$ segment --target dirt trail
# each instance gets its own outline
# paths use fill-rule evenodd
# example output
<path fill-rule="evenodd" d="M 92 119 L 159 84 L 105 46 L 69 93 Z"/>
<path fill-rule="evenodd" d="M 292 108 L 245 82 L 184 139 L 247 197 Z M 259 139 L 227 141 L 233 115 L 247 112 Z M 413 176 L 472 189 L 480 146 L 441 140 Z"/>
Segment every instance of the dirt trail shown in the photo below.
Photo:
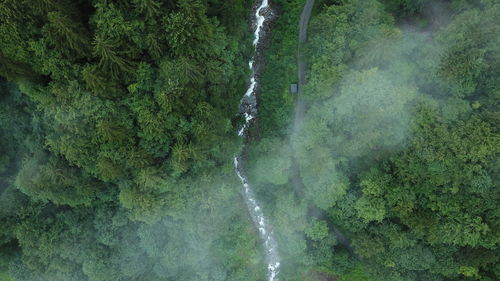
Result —
<path fill-rule="evenodd" d="M 299 28 L 299 40 L 297 48 L 298 73 L 298 90 L 295 107 L 294 122 L 292 127 L 294 132 L 296 131 L 298 125 L 303 119 L 305 110 L 305 106 L 302 97 L 302 89 L 306 82 L 305 75 L 306 65 L 300 51 L 303 43 L 305 43 L 307 39 L 307 30 L 308 24 L 314 4 L 315 0 L 307 0 L 304 6 L 304 8 L 301 14 Z M 302 193 L 304 189 L 304 186 L 300 176 L 300 169 L 294 155 L 292 158 L 292 171 L 293 169 L 292 181 L 294 188 L 298 193 Z M 293 146 L 291 145 L 293 150 Z"/>
<path fill-rule="evenodd" d="M 299 39 L 297 51 L 298 71 L 298 90 L 295 108 L 295 113 L 293 127 L 294 132 L 303 119 L 305 111 L 305 105 L 302 98 L 302 90 L 307 81 L 305 76 L 306 64 L 301 53 L 301 48 L 307 39 L 307 29 L 312 10 L 315 0 L 307 0 L 304 6 L 300 19 Z M 304 185 L 300 176 L 300 168 L 294 156 L 292 159 L 292 171 L 293 169 L 292 182 L 295 190 L 300 193 L 303 193 Z M 342 245 L 352 254 L 354 254 L 354 250 L 346 237 L 339 229 L 334 226 L 331 226 L 334 234 L 336 237 L 338 242 Z"/>
<path fill-rule="evenodd" d="M 305 85 L 306 81 L 305 75 L 306 65 L 300 51 L 303 44 L 307 39 L 307 29 L 312 10 L 315 0 L 307 0 L 304 6 L 304 8 L 301 14 L 299 28 L 299 39 L 297 52 L 298 66 L 298 89 L 296 105 L 295 111 L 294 126 L 295 129 L 300 122 L 301 122 L 304 116 L 305 106 L 301 96 L 302 92 L 303 85 Z"/>

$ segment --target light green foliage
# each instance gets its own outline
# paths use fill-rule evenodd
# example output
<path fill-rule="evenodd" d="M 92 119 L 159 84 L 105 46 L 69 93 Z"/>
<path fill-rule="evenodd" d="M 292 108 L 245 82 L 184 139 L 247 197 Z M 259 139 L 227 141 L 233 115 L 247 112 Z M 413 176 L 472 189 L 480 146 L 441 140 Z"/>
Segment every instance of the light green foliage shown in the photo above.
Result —
<path fill-rule="evenodd" d="M 365 271 L 361 265 L 357 265 L 352 271 L 347 274 L 341 275 L 339 280 L 342 281 L 374 281 L 378 279 L 372 279 Z"/>
<path fill-rule="evenodd" d="M 232 160 L 242 145 L 235 133 L 242 121 L 236 113 L 249 76 L 247 62 L 253 50 L 247 21 L 253 0 L 130 0 L 4 0 L 0 2 L 0 264 L 0 279 L 21 281 L 230 280 L 265 280 L 265 263 L 260 242 L 239 195 L 240 184 L 234 173 Z M 298 22 L 305 0 L 271 0 L 278 14 L 264 52 L 265 66 L 260 74 L 259 116 L 251 131 L 245 169 L 275 234 L 282 263 L 279 280 L 408 281 L 496 280 L 499 273 L 498 162 L 500 147 L 498 107 L 499 81 L 499 4 L 492 0 L 415 1 L 403 0 L 317 0 L 310 26 L 308 42 L 302 47 L 308 80 L 302 91 L 307 113 L 290 135 L 294 97 L 289 92 L 289 85 L 296 82 L 296 61 Z"/>
<path fill-rule="evenodd" d="M 437 40 L 443 50 L 441 54 L 441 61 L 438 72 L 438 77 L 444 79 L 444 91 L 460 97 L 469 96 L 479 91 L 483 91 L 489 96 L 498 94 L 498 56 L 500 39 L 493 34 L 500 34 L 500 28 L 494 19 L 500 17 L 500 6 L 491 4 L 486 6 L 484 10 L 473 9 L 457 16 L 439 35 Z"/>
<path fill-rule="evenodd" d="M 342 79 L 344 72 L 347 68 L 346 63 L 352 58 L 353 52 L 363 48 L 368 49 L 371 45 L 366 41 L 373 38 L 385 39 L 383 31 L 392 21 L 392 18 L 382 12 L 383 6 L 376 1 L 346 1 L 345 5 L 334 5 L 326 7 L 320 14 L 312 19 L 310 25 L 310 39 L 308 40 L 306 52 L 310 61 L 310 73 L 307 74 L 308 81 L 304 91 L 304 98 L 309 101 L 319 100 L 330 97 L 335 93 L 332 90 L 335 84 Z"/>
<path fill-rule="evenodd" d="M 401 87 L 392 82 L 386 73 L 373 69 L 357 73 L 348 73 L 346 80 L 342 82 L 340 94 L 331 101 L 333 113 L 333 118 L 330 122 L 336 126 L 333 138 L 336 154 L 351 158 L 365 156 L 375 150 L 379 153 L 389 149 L 393 149 L 403 142 L 408 132 L 411 110 L 409 105 L 417 94 L 413 87 Z"/>
<path fill-rule="evenodd" d="M 468 266 L 461 266 L 459 269 L 460 274 L 461 274 L 467 277 L 471 277 L 475 278 L 479 277 L 478 270 L 479 269 L 474 267 Z"/>
<path fill-rule="evenodd" d="M 366 222 L 375 221 L 381 222 L 385 217 L 386 213 L 385 206 L 385 202 L 380 198 L 371 198 L 366 196 L 362 196 L 356 203 L 355 208 L 358 213 L 358 216 Z"/>
<path fill-rule="evenodd" d="M 451 5 L 440 1 L 319 1 L 310 24 L 306 56 L 308 64 L 307 83 L 303 89 L 306 111 L 305 118 L 291 135 L 292 155 L 297 164 L 303 189 L 297 189 L 296 178 L 278 189 L 267 189 L 263 193 L 280 215 L 284 212 L 295 213 L 288 205 L 281 205 L 285 188 L 309 205 L 308 215 L 321 218 L 325 225 L 314 219 L 306 228 L 297 223 L 288 233 L 303 232 L 307 241 L 301 263 L 294 262 L 294 268 L 284 267 L 282 276 L 287 280 L 300 280 L 302 274 L 315 281 L 332 277 L 341 280 L 493 280 L 497 274 L 498 252 L 498 159 L 500 143 L 498 127 L 498 37 L 498 4 L 488 1 L 452 1 Z M 363 260 L 363 265 L 350 260 L 339 235 L 333 243 L 330 238 L 339 228 L 351 243 L 353 253 Z M 264 108 L 263 116 L 271 115 L 272 109 Z M 266 157 L 262 152 L 256 159 Z"/>
<path fill-rule="evenodd" d="M 328 227 L 325 221 L 312 220 L 309 227 L 305 232 L 310 239 L 315 240 L 321 240 L 327 237 L 328 235 Z"/>
<path fill-rule="evenodd" d="M 304 269 L 304 264 L 310 263 L 310 258 L 305 253 L 307 247 L 307 243 L 304 232 L 308 226 L 307 217 L 307 206 L 303 200 L 295 198 L 293 193 L 282 190 L 281 193 L 277 193 L 276 205 L 272 213 L 272 219 L 274 232 L 279 245 L 279 253 L 282 260 L 287 260 L 288 262 L 283 264 L 281 277 L 287 280 L 297 280 L 296 273 Z"/>
<path fill-rule="evenodd" d="M 263 184 L 283 185 L 287 183 L 289 179 L 291 170 L 291 152 L 287 143 L 283 143 L 276 139 L 262 139 L 252 153 L 255 153 L 259 155 L 265 155 L 265 157 L 261 157 L 253 162 L 253 167 L 251 170 L 251 178 Z"/>

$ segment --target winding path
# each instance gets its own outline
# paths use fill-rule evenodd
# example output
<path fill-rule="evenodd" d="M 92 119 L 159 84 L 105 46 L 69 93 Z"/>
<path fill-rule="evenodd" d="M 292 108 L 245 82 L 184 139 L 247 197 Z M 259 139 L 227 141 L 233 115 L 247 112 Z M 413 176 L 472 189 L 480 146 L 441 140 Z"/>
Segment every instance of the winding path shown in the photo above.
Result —
<path fill-rule="evenodd" d="M 300 52 L 302 44 L 306 42 L 307 38 L 307 29 L 312 10 L 315 0 L 306 0 L 303 10 L 301 14 L 299 28 L 299 39 L 297 49 L 297 56 L 298 66 L 297 70 L 298 78 L 298 91 L 296 100 L 295 109 L 293 128 L 293 132 L 297 131 L 298 126 L 302 121 L 304 117 L 305 109 L 305 105 L 302 99 L 302 89 L 306 82 L 305 76 L 306 64 Z M 292 158 L 292 181 L 294 188 L 297 192 L 302 193 L 304 189 L 304 185 L 300 176 L 300 170 L 294 154 Z M 290 143 L 292 149 L 293 151 L 293 147 Z"/>
<path fill-rule="evenodd" d="M 303 57 L 300 52 L 302 45 L 306 42 L 307 38 L 307 30 L 309 21 L 314 4 L 315 0 L 307 0 L 305 4 L 300 18 L 299 33 L 299 38 L 297 51 L 298 67 L 297 69 L 298 73 L 298 89 L 296 105 L 295 112 L 294 125 L 294 129 L 303 119 L 305 110 L 305 106 L 303 101 L 301 97 L 302 93 L 302 89 L 306 82 L 305 72 L 306 68 L 306 64 Z"/>
<path fill-rule="evenodd" d="M 302 46 L 307 40 L 307 29 L 312 10 L 314 6 L 315 0 L 307 0 L 301 14 L 299 28 L 299 38 L 297 50 L 297 61 L 298 65 L 297 69 L 298 79 L 298 91 L 296 100 L 294 121 L 293 126 L 293 130 L 295 131 L 304 118 L 305 110 L 305 104 L 302 98 L 302 90 L 307 81 L 305 76 L 306 68 L 306 63 L 300 51 Z M 292 167 L 293 173 L 292 178 L 292 182 L 296 191 L 302 193 L 304 189 L 304 185 L 300 176 L 300 168 L 294 155 L 292 159 Z M 339 229 L 332 225 L 330 226 L 339 243 L 345 247 L 351 254 L 354 254 L 354 250 L 346 237 Z M 320 214 L 321 210 L 315 210 L 314 212 Z"/>

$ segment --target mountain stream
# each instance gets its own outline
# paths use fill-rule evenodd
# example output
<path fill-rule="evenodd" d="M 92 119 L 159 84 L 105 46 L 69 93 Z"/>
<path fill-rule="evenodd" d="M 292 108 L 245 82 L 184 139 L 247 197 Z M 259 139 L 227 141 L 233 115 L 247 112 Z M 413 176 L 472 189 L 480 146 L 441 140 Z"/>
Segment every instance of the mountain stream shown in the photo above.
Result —
<path fill-rule="evenodd" d="M 256 59 L 261 56 L 259 47 L 263 38 L 267 34 L 264 30 L 269 19 L 272 15 L 269 5 L 268 0 L 256 0 L 256 9 L 252 19 L 252 26 L 254 26 L 254 39 L 253 44 L 255 48 L 254 57 L 249 61 L 249 66 L 252 71 L 252 75 L 250 78 L 250 83 L 248 88 L 240 103 L 240 112 L 245 118 L 245 122 L 238 132 L 238 135 L 242 137 L 245 141 L 245 146 L 243 152 L 247 150 L 248 130 L 256 116 L 257 110 L 257 106 L 256 93 L 258 89 L 258 69 L 260 60 Z M 249 213 L 255 225 L 258 229 L 265 250 L 268 276 L 268 281 L 277 281 L 280 265 L 280 261 L 277 249 L 277 244 L 272 231 L 259 203 L 256 198 L 254 192 L 245 175 L 242 165 L 243 157 L 243 153 L 234 158 L 234 165 L 236 173 L 242 183 L 243 187 L 242 196 L 248 208 Z"/>

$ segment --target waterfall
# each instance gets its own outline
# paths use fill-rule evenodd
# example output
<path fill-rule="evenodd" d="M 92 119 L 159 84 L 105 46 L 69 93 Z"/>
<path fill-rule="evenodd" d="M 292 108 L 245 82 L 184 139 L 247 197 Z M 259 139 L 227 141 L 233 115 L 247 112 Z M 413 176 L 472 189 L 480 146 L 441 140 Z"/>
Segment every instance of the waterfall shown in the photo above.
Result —
<path fill-rule="evenodd" d="M 277 281 L 276 277 L 279 272 L 280 263 L 277 248 L 277 244 L 272 231 L 266 218 L 245 175 L 241 166 L 242 154 L 234 158 L 234 165 L 236 173 L 243 185 L 243 190 L 242 194 L 248 209 L 250 215 L 255 225 L 258 229 L 266 252 L 266 257 L 268 276 L 268 281 Z M 256 10 L 254 16 L 253 21 L 255 25 L 254 38 L 253 44 L 255 48 L 255 52 L 253 58 L 249 61 L 249 66 L 252 71 L 252 75 L 250 79 L 250 83 L 248 88 L 240 103 L 240 110 L 245 118 L 245 123 L 239 130 L 238 135 L 243 137 L 246 140 L 248 136 L 248 129 L 257 112 L 256 91 L 258 83 L 257 71 L 256 70 L 255 59 L 258 54 L 258 47 L 263 35 L 261 31 L 267 19 L 263 13 L 269 8 L 268 0 L 261 0 L 260 4 Z M 244 152 L 246 149 L 247 143 L 245 141 L 245 147 Z"/>

